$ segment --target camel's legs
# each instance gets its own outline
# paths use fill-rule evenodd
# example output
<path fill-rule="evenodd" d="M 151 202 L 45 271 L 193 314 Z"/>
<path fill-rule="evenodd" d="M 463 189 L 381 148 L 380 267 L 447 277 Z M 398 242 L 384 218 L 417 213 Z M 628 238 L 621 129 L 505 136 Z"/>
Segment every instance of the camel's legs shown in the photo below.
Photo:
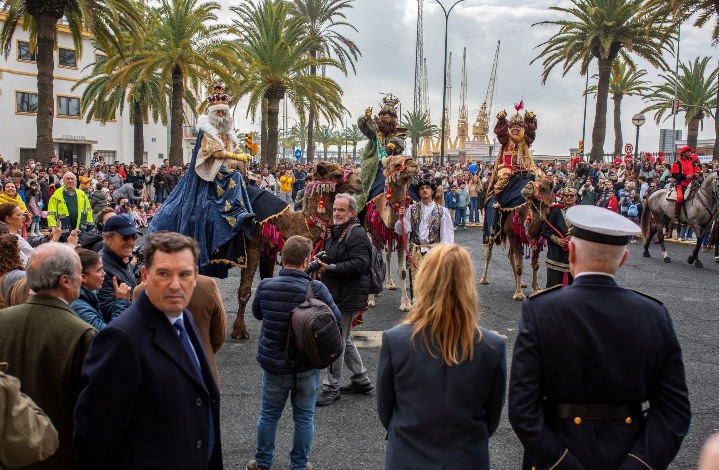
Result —
<path fill-rule="evenodd" d="M 532 288 L 533 292 L 538 292 L 536 291 L 542 290 L 538 282 L 538 272 L 540 267 L 539 258 L 539 250 L 533 250 L 532 253 L 531 263 L 532 269 Z"/>
<path fill-rule="evenodd" d="M 488 266 L 491 259 L 494 242 L 491 238 L 486 248 L 485 257 L 485 261 L 483 273 L 480 279 L 479 283 L 485 285 L 489 284 L 488 273 Z"/>
<path fill-rule="evenodd" d="M 249 337 L 245 322 L 245 308 L 251 297 L 252 291 L 252 282 L 260 261 L 260 248 L 258 245 L 259 234 L 255 233 L 253 240 L 248 240 L 246 244 L 247 267 L 242 270 L 240 284 L 238 290 L 238 309 L 237 316 L 233 324 L 231 336 L 234 339 L 248 339 Z"/>
<path fill-rule="evenodd" d="M 511 266 L 515 277 L 516 285 L 516 289 L 512 299 L 516 300 L 524 300 L 526 297 L 522 290 L 522 273 L 523 269 L 522 258 L 522 253 L 514 247 L 512 242 L 510 240 L 510 246 L 508 255 L 509 261 Z"/>

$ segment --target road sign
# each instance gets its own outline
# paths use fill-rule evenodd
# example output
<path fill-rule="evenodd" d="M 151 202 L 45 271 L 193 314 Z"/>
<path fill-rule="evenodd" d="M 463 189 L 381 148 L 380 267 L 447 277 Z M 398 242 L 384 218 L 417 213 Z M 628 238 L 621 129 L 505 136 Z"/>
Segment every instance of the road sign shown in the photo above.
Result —
<path fill-rule="evenodd" d="M 297 160 L 301 159 L 302 155 L 302 150 L 300 149 L 296 149 L 294 153 L 294 155 Z"/>
<path fill-rule="evenodd" d="M 630 143 L 626 143 L 624 149 L 626 154 L 632 154 L 634 149 L 633 145 Z"/>

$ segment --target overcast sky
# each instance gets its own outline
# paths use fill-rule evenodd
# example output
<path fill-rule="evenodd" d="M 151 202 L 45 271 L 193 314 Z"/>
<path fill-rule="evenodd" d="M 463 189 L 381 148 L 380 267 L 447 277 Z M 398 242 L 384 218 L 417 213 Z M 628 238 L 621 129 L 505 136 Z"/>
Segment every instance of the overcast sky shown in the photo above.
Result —
<path fill-rule="evenodd" d="M 476 119 L 478 110 L 485 97 L 497 42 L 501 40 L 497 79 L 492 115 L 503 109 L 513 114 L 513 105 L 523 98 L 526 108 L 537 114 L 539 126 L 533 150 L 537 154 L 566 155 L 582 136 L 585 78 L 580 76 L 578 66 L 562 78 L 562 66 L 555 67 L 544 86 L 541 82 L 542 63 L 528 64 L 540 51 L 536 47 L 558 31 L 554 26 L 530 26 L 538 21 L 561 18 L 548 8 L 559 3 L 555 0 L 465 0 L 453 9 L 449 18 L 448 49 L 452 54 L 451 133 L 455 136 L 460 99 L 460 90 L 463 48 L 467 47 L 468 105 L 470 126 Z M 357 28 L 358 33 L 346 27 L 339 30 L 357 44 L 362 53 L 356 65 L 357 75 L 331 74 L 344 89 L 344 105 L 353 115 L 346 120 L 352 124 L 368 105 L 377 110 L 383 93 L 392 93 L 402 100 L 402 113 L 412 109 L 413 101 L 417 0 L 353 0 L 354 8 L 347 12 L 348 21 Z M 442 70 L 444 55 L 444 15 L 436 0 L 424 0 L 424 55 L 427 60 L 431 118 L 439 126 L 442 102 Z M 712 57 L 710 64 L 717 64 L 717 49 L 711 46 L 710 28 L 698 29 L 688 24 L 682 30 L 680 57 L 682 61 L 708 55 Z M 659 128 L 672 128 L 671 118 L 656 126 L 652 114 L 648 114 L 646 123 L 640 130 L 640 149 L 654 151 L 658 150 Z M 624 142 L 634 143 L 636 130 L 630 118 L 644 107 L 639 97 L 625 97 L 622 104 Z M 591 95 L 588 102 L 585 143 L 586 152 L 590 150 L 595 101 Z M 236 118 L 241 129 L 259 130 L 259 126 L 245 119 L 245 99 L 237 107 Z M 613 102 L 610 98 L 607 131 L 604 150 L 611 153 L 614 141 L 612 118 Z M 711 118 L 705 120 L 699 139 L 714 137 L 714 122 Z M 649 82 L 659 83 L 658 72 L 640 60 L 640 66 L 646 68 Z M 220 0 L 226 15 L 230 4 L 237 4 L 238 0 Z M 682 115 L 678 115 L 677 126 L 687 138 Z M 448 9 L 455 0 L 441 0 Z M 667 55 L 666 59 L 673 69 L 675 59 Z M 596 71 L 596 60 L 592 65 L 592 76 Z"/>

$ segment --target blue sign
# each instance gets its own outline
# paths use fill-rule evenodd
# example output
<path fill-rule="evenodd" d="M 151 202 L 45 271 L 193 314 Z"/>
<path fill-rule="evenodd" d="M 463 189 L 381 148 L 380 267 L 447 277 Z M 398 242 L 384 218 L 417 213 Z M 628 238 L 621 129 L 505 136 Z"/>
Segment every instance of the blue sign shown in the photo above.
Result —
<path fill-rule="evenodd" d="M 301 159 L 302 155 L 302 150 L 300 149 L 296 149 L 294 153 L 294 155 L 297 160 Z"/>

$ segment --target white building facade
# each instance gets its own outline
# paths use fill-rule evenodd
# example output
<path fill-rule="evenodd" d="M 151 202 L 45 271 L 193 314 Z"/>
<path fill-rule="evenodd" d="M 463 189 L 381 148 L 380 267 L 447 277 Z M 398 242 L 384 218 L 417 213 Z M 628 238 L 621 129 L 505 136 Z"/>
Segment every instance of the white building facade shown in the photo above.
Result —
<path fill-rule="evenodd" d="M 103 124 L 95 119 L 87 123 L 80 102 L 84 87 L 72 90 L 82 77 L 89 73 L 95 60 L 102 58 L 93 46 L 91 33 L 83 33 L 83 55 L 79 59 L 67 26 L 58 24 L 58 46 L 55 52 L 54 85 L 55 111 L 53 127 L 53 137 L 56 155 L 65 162 L 71 161 L 88 164 L 95 151 L 103 156 L 106 162 L 117 161 L 128 163 L 133 162 L 134 134 L 129 118 L 129 106 L 125 104 L 124 115 L 117 115 L 116 120 Z M 0 153 L 7 159 L 23 163 L 30 159 L 47 162 L 51 156 L 36 155 L 37 67 L 34 54 L 29 47 L 29 34 L 20 27 L 15 30 L 11 52 L 5 62 L 0 61 L 2 76 L 0 80 L 0 115 L 5 117 L 0 128 Z M 144 163 L 162 165 L 163 159 L 168 158 L 169 136 L 167 127 L 151 121 L 144 126 Z M 188 149 L 194 144 L 193 129 L 186 125 L 183 146 L 185 161 L 189 161 Z M 0 12 L 0 23 L 7 17 Z"/>

